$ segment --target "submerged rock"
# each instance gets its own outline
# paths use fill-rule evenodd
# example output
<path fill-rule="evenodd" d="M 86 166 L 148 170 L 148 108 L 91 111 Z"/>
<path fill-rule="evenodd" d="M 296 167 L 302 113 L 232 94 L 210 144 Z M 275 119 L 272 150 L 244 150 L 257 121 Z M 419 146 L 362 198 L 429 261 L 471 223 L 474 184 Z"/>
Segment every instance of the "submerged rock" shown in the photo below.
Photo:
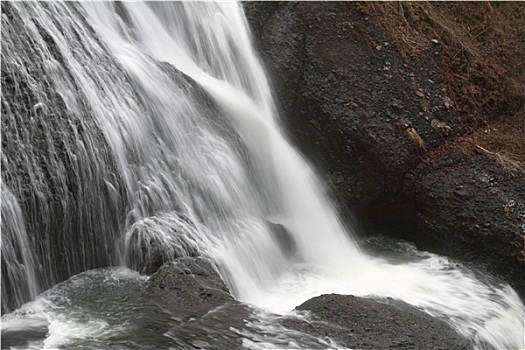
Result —
<path fill-rule="evenodd" d="M 352 296 L 331 294 L 312 298 L 295 309 L 298 310 L 309 310 L 313 315 L 313 321 L 309 322 L 295 319 L 288 319 L 284 321 L 285 326 L 296 329 L 323 337 L 330 337 L 338 343 L 353 349 L 415 349 L 436 349 L 451 350 L 470 349 L 468 342 L 462 338 L 446 324 L 402 302 L 389 299 L 380 301 Z"/>

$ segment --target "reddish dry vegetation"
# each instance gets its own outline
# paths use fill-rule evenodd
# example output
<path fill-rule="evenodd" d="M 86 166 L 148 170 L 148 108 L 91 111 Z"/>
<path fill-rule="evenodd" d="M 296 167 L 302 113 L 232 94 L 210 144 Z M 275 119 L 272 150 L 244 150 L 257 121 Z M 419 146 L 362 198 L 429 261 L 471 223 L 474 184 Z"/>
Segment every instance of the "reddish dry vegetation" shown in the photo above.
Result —
<path fill-rule="evenodd" d="M 441 53 L 442 75 L 444 87 L 452 101 L 458 117 L 468 133 L 457 142 L 457 151 L 479 152 L 497 161 L 513 171 L 525 173 L 525 3 L 513 2 L 368 2 L 357 5 L 367 15 L 394 40 L 407 64 L 425 58 L 429 53 L 439 49 Z"/>

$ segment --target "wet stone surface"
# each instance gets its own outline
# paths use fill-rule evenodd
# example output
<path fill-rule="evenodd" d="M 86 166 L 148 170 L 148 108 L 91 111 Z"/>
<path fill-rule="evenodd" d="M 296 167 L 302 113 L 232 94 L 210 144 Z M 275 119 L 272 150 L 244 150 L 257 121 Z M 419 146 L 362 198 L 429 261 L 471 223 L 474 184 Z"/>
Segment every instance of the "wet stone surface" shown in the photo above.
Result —
<path fill-rule="evenodd" d="M 470 349 L 468 342 L 462 338 L 446 324 L 400 301 L 386 300 L 379 301 L 352 296 L 329 294 L 311 299 L 296 308 L 296 310 L 309 310 L 312 314 L 312 322 L 290 319 L 283 322 L 285 326 L 303 331 L 323 337 L 329 337 L 339 343 L 353 349 L 434 349 L 451 350 Z"/>
<path fill-rule="evenodd" d="M 235 302 L 226 286 L 209 261 L 203 258 L 199 257 L 197 258 L 180 258 L 165 264 L 155 273 L 149 279 L 144 289 L 145 295 L 152 298 L 158 299 L 161 304 L 165 304 L 168 308 L 177 310 L 188 318 L 202 316 L 212 309 L 221 305 L 227 302 Z"/>

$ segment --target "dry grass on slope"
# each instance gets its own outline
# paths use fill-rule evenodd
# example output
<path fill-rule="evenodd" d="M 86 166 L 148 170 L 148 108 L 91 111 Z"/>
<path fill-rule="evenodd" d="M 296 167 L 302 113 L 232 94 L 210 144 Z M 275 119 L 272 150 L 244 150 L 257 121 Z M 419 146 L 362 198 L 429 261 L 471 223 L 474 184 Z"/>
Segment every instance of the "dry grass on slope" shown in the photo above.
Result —
<path fill-rule="evenodd" d="M 404 59 L 409 64 L 414 60 L 423 59 L 438 46 L 441 51 L 443 84 L 452 100 L 459 119 L 467 131 L 470 148 L 495 159 L 511 170 L 522 171 L 525 167 L 525 3 L 515 2 L 366 2 L 359 4 L 359 8 L 366 14 L 394 40 Z"/>

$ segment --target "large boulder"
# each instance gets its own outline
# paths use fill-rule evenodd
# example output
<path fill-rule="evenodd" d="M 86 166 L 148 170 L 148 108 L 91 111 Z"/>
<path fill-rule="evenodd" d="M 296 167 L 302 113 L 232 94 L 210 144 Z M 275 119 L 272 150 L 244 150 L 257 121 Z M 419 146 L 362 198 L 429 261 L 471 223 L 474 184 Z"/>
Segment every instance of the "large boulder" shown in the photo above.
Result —
<path fill-rule="evenodd" d="M 404 238 L 417 242 L 420 248 L 455 257 L 470 263 L 484 271 L 488 271 L 510 282 L 521 296 L 525 296 L 525 183 L 524 176 L 513 173 L 496 162 L 481 155 L 471 158 L 460 156 L 454 158 L 444 154 L 436 156 L 434 162 L 421 164 L 415 169 L 407 174 L 404 189 L 405 199 L 417 207 L 412 221 L 415 225 L 414 230 L 407 232 Z"/>
<path fill-rule="evenodd" d="M 198 317 L 202 316 L 211 310 L 226 303 L 234 301 L 227 287 L 222 280 L 209 261 L 201 257 L 195 258 L 179 258 L 174 261 L 165 264 L 151 276 L 144 289 L 145 295 L 157 299 L 170 309 L 175 310 L 184 318 Z"/>
<path fill-rule="evenodd" d="M 286 326 L 323 337 L 330 337 L 339 344 L 354 349 L 444 349 L 450 350 L 470 349 L 469 343 L 446 324 L 402 302 L 390 300 L 379 301 L 352 296 L 331 294 L 312 298 L 295 309 L 298 310 L 308 310 L 313 314 L 312 321 L 308 322 L 297 319 L 288 319 L 284 322 Z"/>
<path fill-rule="evenodd" d="M 164 334 L 172 342 L 171 346 L 187 349 L 242 349 L 243 337 L 239 336 L 239 331 L 246 329 L 246 321 L 253 318 L 248 307 L 233 299 L 227 287 L 209 260 L 200 257 L 179 258 L 160 267 L 149 279 L 143 289 L 143 293 L 146 299 L 160 305 L 164 311 L 171 315 L 170 327 L 164 330 Z"/>

